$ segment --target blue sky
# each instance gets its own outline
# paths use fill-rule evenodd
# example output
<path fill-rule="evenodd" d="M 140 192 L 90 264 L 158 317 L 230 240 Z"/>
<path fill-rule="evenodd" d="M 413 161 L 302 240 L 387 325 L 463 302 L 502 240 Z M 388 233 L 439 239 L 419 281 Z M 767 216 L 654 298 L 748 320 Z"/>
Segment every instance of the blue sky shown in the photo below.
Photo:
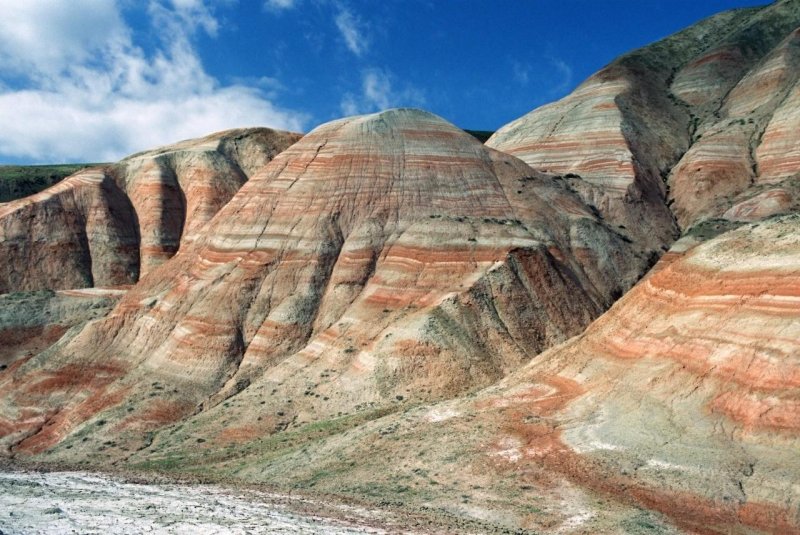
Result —
<path fill-rule="evenodd" d="M 399 106 L 424 107 L 465 128 L 492 130 L 536 107 L 564 96 L 584 79 L 622 53 L 665 36 L 721 10 L 765 3 L 746 0 L 402 0 L 25 0 L 0 0 L 0 163 L 39 163 L 77 161 L 110 161 L 139 150 L 232 127 L 260 125 L 304 131 L 334 118 Z"/>

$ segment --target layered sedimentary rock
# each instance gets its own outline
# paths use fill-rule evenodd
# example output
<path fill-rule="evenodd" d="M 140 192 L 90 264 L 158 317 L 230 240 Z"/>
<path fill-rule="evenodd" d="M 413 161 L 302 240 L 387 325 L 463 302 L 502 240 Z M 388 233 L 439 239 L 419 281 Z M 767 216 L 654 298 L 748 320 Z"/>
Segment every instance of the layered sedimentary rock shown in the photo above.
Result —
<path fill-rule="evenodd" d="M 739 228 L 669 259 L 581 335 L 567 344 L 547 353 L 505 385 L 501 394 L 491 394 L 491 403 L 513 408 L 505 429 L 516 454 L 508 461 L 522 468 L 528 463 L 541 464 L 584 486 L 633 499 L 644 505 L 671 515 L 683 526 L 714 534 L 755 528 L 774 533 L 800 533 L 798 480 L 800 473 L 798 458 L 800 415 L 800 216 L 790 215 Z"/>
<path fill-rule="evenodd" d="M 42 192 L 20 200 L 0 205 L 0 255 L 3 259 L 0 269 L 0 293 L 25 290 L 80 288 L 91 286 L 108 286 L 130 284 L 137 280 L 139 273 L 139 250 L 136 214 L 127 196 L 107 170 L 101 168 L 82 171 Z"/>
<path fill-rule="evenodd" d="M 779 182 L 797 174 L 800 142 L 792 133 L 797 129 L 798 32 L 800 12 L 796 1 L 782 1 L 763 8 L 738 10 L 719 14 L 654 44 L 621 57 L 580 85 L 574 92 L 558 102 L 542 107 L 501 128 L 486 144 L 521 158 L 534 167 L 568 175 L 574 188 L 612 224 L 622 225 L 632 238 L 656 253 L 667 247 L 679 233 L 707 219 L 722 217 L 737 204 L 747 199 L 749 213 L 771 215 L 796 202 L 795 197 L 776 203 L 775 199 L 790 192 L 767 194 L 751 187 Z M 763 198 L 765 205 L 754 208 Z"/>
<path fill-rule="evenodd" d="M 233 421 L 243 440 L 360 407 L 454 395 L 498 379 L 544 349 L 579 332 L 638 278 L 650 259 L 599 219 L 562 180 L 538 173 L 519 160 L 487 148 L 467 134 L 429 113 L 416 110 L 393 110 L 379 114 L 340 120 L 317 128 L 256 173 L 234 197 L 178 254 L 139 282 L 107 319 L 93 323 L 44 359 L 32 358 L 2 381 L 4 444 L 14 451 L 40 452 L 66 439 L 82 441 L 68 456 L 112 437 L 119 445 L 142 439 L 142 433 L 204 409 L 194 425 L 208 426 L 207 434 L 222 432 L 221 422 Z M 85 435 L 99 419 L 115 423 Z M 92 382 L 76 370 L 93 370 Z"/>
<path fill-rule="evenodd" d="M 797 132 L 800 127 L 800 79 L 800 30 L 794 32 L 786 46 L 789 50 L 785 54 L 792 54 L 790 66 L 794 68 L 792 74 L 794 79 L 793 84 L 783 91 L 787 93 L 784 99 L 772 115 L 764 131 L 759 144 L 755 151 L 755 156 L 759 173 L 759 179 L 764 182 L 774 182 L 790 177 L 797 178 L 800 168 L 800 144 L 797 139 Z"/>
<path fill-rule="evenodd" d="M 502 128 L 486 147 L 436 116 L 416 110 L 398 110 L 326 123 L 275 157 L 251 131 L 214 137 L 132 157 L 109 169 L 86 171 L 59 187 L 12 205 L 20 217 L 0 219 L 10 256 L 35 264 L 49 251 L 64 265 L 66 285 L 121 284 L 145 275 L 104 319 L 66 305 L 35 305 L 62 316 L 65 306 L 83 328 L 52 327 L 59 342 L 37 356 L 34 336 L 0 354 L 8 367 L 0 372 L 0 443 L 7 455 L 70 462 L 118 462 L 136 467 L 169 469 L 445 509 L 451 513 L 544 532 L 799 533 L 800 285 L 800 216 L 775 215 L 800 210 L 798 163 L 798 1 L 780 1 L 770 6 L 722 14 L 610 64 L 567 97 Z M 37 287 L 31 280 L 58 280 L 54 265 L 33 266 L 30 277 L 12 262 L 5 277 L 19 287 Z M 672 242 L 656 267 L 609 311 L 589 324 L 623 294 Z M 50 333 L 47 314 L 36 312 L 32 327 Z M 111 251 L 125 262 L 94 261 L 98 250 Z M 134 220 L 136 235 L 108 221 Z"/>
<path fill-rule="evenodd" d="M 781 187 L 780 182 L 790 178 L 800 170 L 800 162 L 793 155 L 800 147 L 792 128 L 797 101 L 793 103 L 800 74 L 800 35 L 795 29 L 739 78 L 726 95 L 720 98 L 717 111 L 703 118 L 699 115 L 694 116 L 693 123 L 695 142 L 672 171 L 670 180 L 672 206 L 680 225 L 686 229 L 705 219 L 716 217 L 740 219 L 744 213 L 747 220 L 786 212 L 799 200 L 793 192 Z"/>
<path fill-rule="evenodd" d="M 90 288 L 77 290 L 24 292 L 0 295 L 0 370 L 5 369 L 19 359 L 33 356 L 53 344 L 71 329 L 79 327 L 89 321 L 106 315 L 118 301 L 125 291 L 121 289 Z"/>
<path fill-rule="evenodd" d="M 187 141 L 129 157 L 115 165 L 82 171 L 35 195 L 0 205 L 0 256 L 4 259 L 0 269 L 0 293 L 24 290 L 61 289 L 132 284 L 141 276 L 173 255 L 183 242 L 190 241 L 198 230 L 231 198 L 252 173 L 267 163 L 278 153 L 299 139 L 299 135 L 266 129 L 246 129 L 222 132 L 200 139 Z"/>
<path fill-rule="evenodd" d="M 262 460 L 269 443 L 263 441 L 216 456 L 210 451 L 191 451 L 175 441 L 165 453 L 147 452 L 150 459 L 207 464 L 215 472 L 251 481 L 280 481 L 325 492 L 359 495 L 364 488 L 386 500 L 403 500 L 419 506 L 439 506 L 460 515 L 490 518 L 511 528 L 528 527 L 538 532 L 623 533 L 799 533 L 800 473 L 800 215 L 793 214 L 746 225 L 703 242 L 690 237 L 679 240 L 653 271 L 580 335 L 544 353 L 497 384 L 474 395 L 396 413 L 354 426 L 340 418 L 341 431 L 319 441 L 307 436 L 301 446 Z"/>
<path fill-rule="evenodd" d="M 630 95 L 636 91 L 633 75 L 611 67 L 592 78 L 563 100 L 543 107 L 503 127 L 487 141 L 487 145 L 521 158 L 535 168 L 563 174 L 586 201 L 596 207 L 602 215 L 652 251 L 657 252 L 674 238 L 676 231 L 670 214 L 663 201 L 665 193 L 659 169 L 667 166 L 689 144 L 676 116 L 682 112 L 665 99 L 660 105 L 667 113 L 658 113 L 659 106 L 652 107 L 659 123 L 664 125 L 663 133 L 666 141 L 672 140 L 671 154 L 663 155 L 668 160 L 660 164 L 648 161 L 650 154 L 657 159 L 658 133 L 636 139 L 646 157 L 638 161 L 631 151 L 631 141 L 625 135 L 623 125 L 630 123 L 619 103 L 621 95 Z"/>

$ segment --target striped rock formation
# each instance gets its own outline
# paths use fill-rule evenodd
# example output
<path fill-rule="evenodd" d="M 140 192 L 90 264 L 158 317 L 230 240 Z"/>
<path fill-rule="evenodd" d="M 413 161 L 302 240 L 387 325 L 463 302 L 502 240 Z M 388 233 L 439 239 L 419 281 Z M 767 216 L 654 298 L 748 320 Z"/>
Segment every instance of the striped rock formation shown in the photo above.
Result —
<path fill-rule="evenodd" d="M 89 288 L 76 290 L 25 292 L 0 295 L 0 370 L 4 370 L 18 359 L 29 357 L 46 349 L 58 340 L 70 329 L 107 314 L 124 294 L 124 290 L 116 289 Z"/>
<path fill-rule="evenodd" d="M 707 218 L 722 218 L 737 221 L 752 221 L 772 215 L 796 210 L 800 203 L 794 183 L 800 168 L 800 142 L 794 134 L 800 125 L 797 110 L 800 87 L 800 28 L 791 32 L 767 54 L 755 62 L 743 62 L 750 67 L 718 101 L 719 110 L 702 120 L 696 120 L 695 142 L 672 171 L 670 179 L 672 207 L 681 226 L 687 229 Z M 711 55 L 708 61 L 714 62 L 715 55 Z"/>
<path fill-rule="evenodd" d="M 111 169 L 86 171 L 31 199 L 0 206 L 22 216 L 0 218 L 1 248 L 32 265 L 9 262 L 3 285 L 30 288 L 65 280 L 72 285 L 136 283 L 103 319 L 77 310 L 66 333 L 50 348 L 34 356 L 35 336 L 0 354 L 0 446 L 5 454 L 42 460 L 168 469 L 444 509 L 451 514 L 555 533 L 800 533 L 800 215 L 800 195 L 798 138 L 800 1 L 783 0 L 766 7 L 723 13 L 616 61 L 582 84 L 573 94 L 503 127 L 486 146 L 434 115 L 416 110 L 394 110 L 324 124 L 276 156 L 267 150 L 251 161 L 241 156 L 265 143 L 226 142 L 227 135 L 130 158 Z M 27 308 L 73 310 L 51 295 Z M 29 325 L 47 335 L 47 313 L 37 312 Z M 601 316 L 665 250 L 658 265 Z M 23 325 L 19 317 L 0 315 L 0 327 Z M 62 265 L 42 265 L 48 253 Z"/>
<path fill-rule="evenodd" d="M 743 533 L 750 529 L 772 533 L 800 533 L 800 456 L 800 255 L 800 216 L 796 214 L 745 226 L 668 258 L 579 337 L 546 353 L 479 403 L 506 409 L 504 437 L 493 444 L 511 444 L 516 449 L 508 461 L 520 469 L 528 463 L 538 464 L 582 486 L 633 501 L 672 517 L 680 526 L 703 533 Z"/>
<path fill-rule="evenodd" d="M 144 277 L 105 320 L 90 323 L 79 335 L 64 340 L 44 358 L 34 357 L 0 379 L 3 444 L 13 452 L 40 452 L 61 443 L 56 455 L 77 456 L 110 441 L 121 447 L 140 446 L 143 434 L 202 410 L 190 427 L 243 440 L 361 408 L 453 395 L 495 381 L 546 348 L 580 332 L 637 279 L 649 260 L 613 229 L 606 227 L 563 181 L 538 173 L 516 158 L 488 149 L 469 135 L 428 112 L 393 109 L 383 113 L 335 121 L 317 128 L 256 173 L 222 210 L 176 256 Z M 102 447 L 108 455 L 123 455 L 125 450 Z"/>
<path fill-rule="evenodd" d="M 683 231 L 707 219 L 744 216 L 746 221 L 795 209 L 800 199 L 780 184 L 798 173 L 800 140 L 792 134 L 798 128 L 798 27 L 800 23 L 800 6 L 796 0 L 783 0 L 762 8 L 743 9 L 722 13 L 656 43 L 623 56 L 595 74 L 564 99 L 535 110 L 499 129 L 486 144 L 519 157 L 535 168 L 565 174 L 585 201 L 595 206 L 611 224 L 619 225 L 638 243 L 659 255 Z"/>
<path fill-rule="evenodd" d="M 101 169 L 89 169 L 78 173 L 35 195 L 0 205 L 0 257 L 4 258 L 0 266 L 0 293 L 29 290 L 79 288 L 93 286 L 109 286 L 131 284 L 137 280 L 139 272 L 139 243 L 135 211 L 126 195 L 108 171 Z"/>
<path fill-rule="evenodd" d="M 299 139 L 299 135 L 266 129 L 244 129 L 227 131 L 130 156 L 114 166 L 84 170 L 35 195 L 0 205 L 0 255 L 4 260 L 0 266 L 0 293 L 23 290 L 60 289 L 133 284 L 141 276 L 173 255 L 181 244 L 192 240 L 196 233 L 235 193 L 251 174 L 271 160 L 278 153 Z"/>
<path fill-rule="evenodd" d="M 357 496 L 366 488 L 374 495 L 420 507 L 439 507 L 459 516 L 489 519 L 512 530 L 522 527 L 543 533 L 609 533 L 800 534 L 800 350 L 800 215 L 794 214 L 743 226 L 702 243 L 692 238 L 682 238 L 649 274 L 583 333 L 547 351 L 495 385 L 476 394 L 395 413 L 343 429 L 264 458 L 268 441 L 220 453 L 165 441 L 167 452 L 151 451 L 139 458 L 208 466 L 208 470 L 252 482 L 274 482 Z"/>

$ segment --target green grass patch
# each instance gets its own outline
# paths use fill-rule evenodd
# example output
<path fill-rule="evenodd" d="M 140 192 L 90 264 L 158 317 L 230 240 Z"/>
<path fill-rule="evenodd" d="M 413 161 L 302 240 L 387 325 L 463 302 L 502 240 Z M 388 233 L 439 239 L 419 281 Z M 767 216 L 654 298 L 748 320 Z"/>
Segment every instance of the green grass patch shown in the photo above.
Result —
<path fill-rule="evenodd" d="M 388 406 L 371 411 L 353 414 L 307 424 L 295 430 L 286 431 L 274 434 L 244 445 L 240 451 L 243 455 L 256 454 L 259 461 L 275 457 L 303 447 L 307 445 L 318 441 L 347 431 L 367 422 L 386 416 L 399 409 L 395 406 Z"/>
<path fill-rule="evenodd" d="M 209 474 L 213 467 L 213 471 L 223 475 L 228 475 L 244 468 L 263 464 L 305 448 L 310 445 L 347 431 L 372 420 L 377 419 L 397 411 L 400 407 L 395 405 L 307 424 L 299 428 L 280 432 L 241 444 L 231 444 L 225 447 L 198 448 L 196 439 L 187 440 L 184 444 L 179 445 L 177 451 L 163 456 L 153 457 L 134 465 L 135 469 L 162 471 L 175 471 L 187 473 L 204 472 Z M 175 438 L 168 438 L 161 446 L 175 446 Z M 212 444 L 213 440 L 206 437 L 204 445 Z"/>
<path fill-rule="evenodd" d="M 169 472 L 176 470 L 190 472 L 187 468 L 191 465 L 183 455 L 173 455 L 165 457 L 150 459 L 141 463 L 137 463 L 133 468 L 149 471 Z"/>
<path fill-rule="evenodd" d="M 684 232 L 683 236 L 691 236 L 703 240 L 708 240 L 727 232 L 736 229 L 745 223 L 731 221 L 724 219 L 710 219 L 697 224 L 688 229 Z"/>

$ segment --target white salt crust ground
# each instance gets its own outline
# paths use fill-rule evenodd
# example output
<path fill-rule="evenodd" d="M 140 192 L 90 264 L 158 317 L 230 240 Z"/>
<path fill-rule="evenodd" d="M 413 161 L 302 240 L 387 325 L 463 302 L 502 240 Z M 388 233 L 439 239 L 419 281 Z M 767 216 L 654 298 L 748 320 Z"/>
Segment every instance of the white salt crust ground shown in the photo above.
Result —
<path fill-rule="evenodd" d="M 258 533 L 281 534 L 383 534 L 387 531 L 361 524 L 358 519 L 368 519 L 372 514 L 369 510 L 348 506 L 336 506 L 341 517 L 354 520 L 338 520 L 297 513 L 286 506 L 273 502 L 284 497 L 256 491 L 234 492 L 210 485 L 158 484 L 136 484 L 101 475 L 76 472 L 0 472 L 0 534 L 125 534 L 154 533 L 181 534 L 233 534 Z"/>

